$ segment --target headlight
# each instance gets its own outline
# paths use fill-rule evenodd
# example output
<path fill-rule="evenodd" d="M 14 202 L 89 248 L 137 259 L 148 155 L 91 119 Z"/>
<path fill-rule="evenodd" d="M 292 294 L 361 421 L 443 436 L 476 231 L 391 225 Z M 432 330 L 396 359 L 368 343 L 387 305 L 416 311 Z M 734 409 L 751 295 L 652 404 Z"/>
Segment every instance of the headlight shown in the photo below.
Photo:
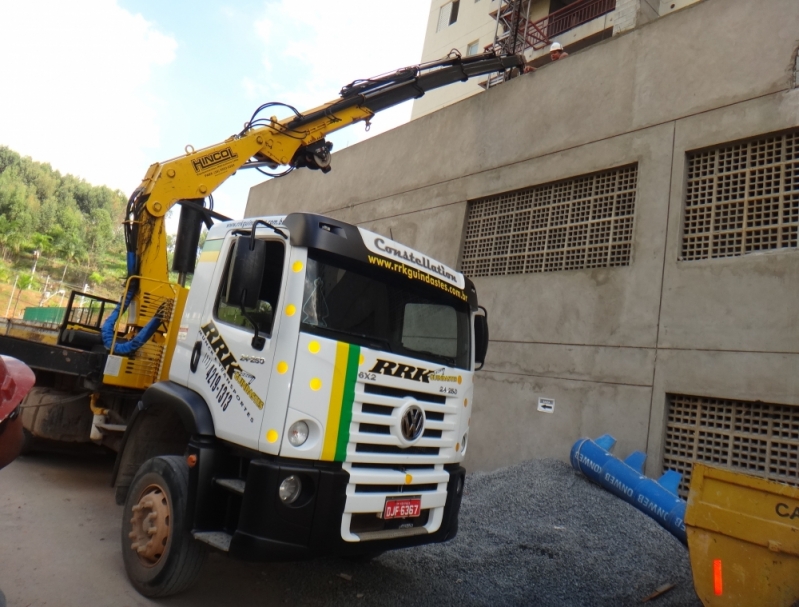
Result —
<path fill-rule="evenodd" d="M 290 504 L 296 501 L 301 492 L 302 484 L 298 476 L 292 475 L 284 479 L 279 486 L 279 496 L 282 502 L 286 504 Z"/>
<path fill-rule="evenodd" d="M 309 429 L 307 423 L 303 421 L 298 421 L 290 426 L 288 438 L 291 445 L 298 447 L 305 443 L 309 434 Z"/>

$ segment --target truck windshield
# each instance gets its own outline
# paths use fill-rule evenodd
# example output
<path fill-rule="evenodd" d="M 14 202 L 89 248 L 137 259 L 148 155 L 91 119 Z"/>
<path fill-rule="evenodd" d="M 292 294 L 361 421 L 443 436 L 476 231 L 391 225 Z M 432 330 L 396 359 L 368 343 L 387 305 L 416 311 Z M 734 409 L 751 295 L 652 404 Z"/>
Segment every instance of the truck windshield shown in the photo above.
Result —
<path fill-rule="evenodd" d="M 446 365 L 468 369 L 470 361 L 470 314 L 468 304 L 435 288 L 383 269 L 376 268 L 341 257 L 311 250 L 307 264 L 302 311 L 302 329 L 319 335 Z"/>

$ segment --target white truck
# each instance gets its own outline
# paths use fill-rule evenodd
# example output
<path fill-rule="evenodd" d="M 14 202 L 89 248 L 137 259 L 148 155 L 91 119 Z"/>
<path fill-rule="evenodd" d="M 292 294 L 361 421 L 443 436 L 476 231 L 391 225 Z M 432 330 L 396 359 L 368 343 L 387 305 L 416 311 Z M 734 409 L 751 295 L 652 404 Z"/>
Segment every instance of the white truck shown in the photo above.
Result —
<path fill-rule="evenodd" d="M 474 285 L 460 273 L 412 249 L 361 228 L 318 215 L 297 213 L 216 224 L 208 233 L 180 323 L 168 379 L 149 386 L 129 420 L 115 477 L 119 499 L 125 499 L 122 534 L 124 561 L 132 583 L 146 596 L 161 596 L 181 591 L 197 578 L 206 543 L 239 558 L 267 560 L 326 555 L 360 555 L 450 539 L 455 536 L 465 473 L 460 464 L 468 445 L 474 368 L 483 361 L 488 341 L 486 318 L 478 306 Z M 106 376 L 122 366 L 113 354 L 106 363 Z"/>
<path fill-rule="evenodd" d="M 456 270 L 385 237 L 334 219 L 306 213 L 231 221 L 212 210 L 212 192 L 239 169 L 280 170 L 276 177 L 302 167 L 329 172 L 332 155 L 325 134 L 372 118 L 377 112 L 444 85 L 523 66 L 523 57 L 490 53 L 464 58 L 455 53 L 442 60 L 345 85 L 337 99 L 304 113 L 282 103 L 261 105 L 241 131 L 222 142 L 152 166 L 130 198 L 124 224 L 129 272 L 121 302 L 72 295 L 59 331 L 0 336 L 0 353 L 17 357 L 36 370 L 36 385 L 20 408 L 27 438 L 95 442 L 118 451 L 113 480 L 117 502 L 123 505 L 122 554 L 130 581 L 145 596 L 166 596 L 184 590 L 196 580 L 208 545 L 240 558 L 269 560 L 331 555 L 363 555 L 454 538 L 464 481 L 463 459 L 469 437 L 474 371 L 484 360 L 488 342 L 487 320 L 472 283 Z M 167 266 L 165 216 L 176 205 L 182 206 L 172 269 L 179 277 L 172 281 Z M 275 105 L 292 111 L 287 119 L 258 117 Z M 198 261 L 197 248 L 203 222 L 210 228 Z"/>

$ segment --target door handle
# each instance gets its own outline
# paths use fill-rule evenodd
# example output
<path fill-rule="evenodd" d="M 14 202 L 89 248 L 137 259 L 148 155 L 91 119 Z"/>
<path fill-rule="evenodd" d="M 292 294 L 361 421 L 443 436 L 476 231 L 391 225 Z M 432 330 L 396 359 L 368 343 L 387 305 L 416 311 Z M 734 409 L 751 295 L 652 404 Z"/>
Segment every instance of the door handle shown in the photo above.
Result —
<path fill-rule="evenodd" d="M 202 349 L 202 345 L 201 341 L 196 341 L 194 347 L 192 351 L 190 363 L 190 369 L 192 373 L 195 373 L 198 367 L 199 362 L 201 355 Z"/>

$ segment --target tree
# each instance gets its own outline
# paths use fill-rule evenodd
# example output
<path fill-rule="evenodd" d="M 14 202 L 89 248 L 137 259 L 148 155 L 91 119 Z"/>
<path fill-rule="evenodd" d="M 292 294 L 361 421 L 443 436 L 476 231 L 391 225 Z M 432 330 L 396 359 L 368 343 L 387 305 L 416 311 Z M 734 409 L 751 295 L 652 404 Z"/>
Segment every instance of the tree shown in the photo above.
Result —
<path fill-rule="evenodd" d="M 17 283 L 18 290 L 11 318 L 15 316 L 18 303 L 22 292 L 28 289 L 37 289 L 41 286 L 30 273 L 23 273 L 19 275 Z"/>
<path fill-rule="evenodd" d="M 46 255 L 51 252 L 53 247 L 52 244 L 53 239 L 50 235 L 34 232 L 31 236 L 28 244 L 35 250 L 39 251 L 42 256 Z"/>
<path fill-rule="evenodd" d="M 65 264 L 61 279 L 62 285 L 66 275 L 67 269 L 72 262 L 85 258 L 85 252 L 83 243 L 79 236 L 72 232 L 67 232 L 63 231 L 60 238 L 56 242 L 56 249 L 61 258 L 65 261 Z"/>
<path fill-rule="evenodd" d="M 24 246 L 27 243 L 28 239 L 26 232 L 20 225 L 20 221 L 12 221 L 8 223 L 9 231 L 6 236 L 5 243 L 8 249 L 10 249 L 17 257 Z"/>
<path fill-rule="evenodd" d="M 114 223 L 108 211 L 104 209 L 100 208 L 92 211 L 90 216 L 91 220 L 90 224 L 87 230 L 87 240 L 91 256 L 96 256 L 99 252 L 104 250 L 110 245 L 114 238 Z"/>

